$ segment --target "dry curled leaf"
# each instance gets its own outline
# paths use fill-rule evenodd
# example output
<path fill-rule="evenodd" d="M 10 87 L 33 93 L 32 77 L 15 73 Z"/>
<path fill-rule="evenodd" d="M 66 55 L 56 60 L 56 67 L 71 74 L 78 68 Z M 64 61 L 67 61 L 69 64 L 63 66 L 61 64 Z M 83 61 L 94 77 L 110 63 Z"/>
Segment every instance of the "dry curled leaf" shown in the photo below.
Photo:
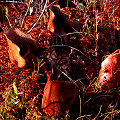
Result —
<path fill-rule="evenodd" d="M 6 29 L 5 34 L 8 40 L 9 39 L 10 40 L 21 48 L 22 47 L 23 48 L 24 47 L 28 47 L 32 50 L 36 50 L 37 48 L 36 41 L 33 39 L 32 38 L 30 35 L 31 34 L 26 34 L 18 29 L 19 28 L 12 28 L 7 30 Z"/>
<path fill-rule="evenodd" d="M 70 29 L 66 29 L 71 27 L 70 26 L 69 16 L 61 11 L 60 7 L 56 5 L 52 5 L 54 6 L 51 6 L 49 10 L 52 11 L 50 13 L 50 17 L 53 21 L 55 27 L 55 31 L 59 32 L 64 29 L 67 33 Z M 54 18 L 53 16 L 54 14 Z"/>
<path fill-rule="evenodd" d="M 21 68 L 25 66 L 26 63 L 24 58 L 20 55 L 20 49 L 17 45 L 13 43 L 8 39 L 7 40 L 9 47 L 9 57 L 12 63 L 16 65 Z"/>
<path fill-rule="evenodd" d="M 42 101 L 42 108 L 44 112 L 51 116 L 61 117 L 62 112 L 64 115 L 65 113 L 65 111 L 69 110 L 71 112 L 72 110 L 71 105 L 75 102 L 78 90 L 77 89 L 74 84 L 69 81 L 61 81 L 55 80 L 51 81 L 51 74 L 52 74 L 51 72 L 47 72 L 47 81 L 46 85 L 44 89 L 44 93 Z"/>
<path fill-rule="evenodd" d="M 16 65 L 21 68 L 23 68 L 26 64 L 27 61 L 30 65 L 30 61 L 32 61 L 32 59 L 35 60 L 38 58 L 34 55 L 30 53 L 30 51 L 38 49 L 37 48 L 37 46 L 35 40 L 28 34 L 23 33 L 23 32 L 16 28 L 12 28 L 5 31 L 5 36 L 6 36 L 9 48 L 9 57 L 12 63 Z"/>
<path fill-rule="evenodd" d="M 62 35 L 68 33 L 71 31 L 71 26 L 69 18 L 69 15 L 66 14 L 62 12 L 60 6 L 56 5 L 52 5 L 54 6 L 51 6 L 49 10 L 50 14 L 50 18 L 48 24 L 48 30 L 52 32 L 53 33 L 55 33 L 53 34 L 57 36 Z M 66 45 L 68 41 L 68 36 L 64 35 L 66 36 L 63 36 L 63 38 L 65 42 Z"/>
<path fill-rule="evenodd" d="M 55 31 L 55 27 L 53 21 L 55 17 L 55 15 L 52 11 L 52 10 L 49 9 L 50 14 L 50 18 L 48 24 L 48 28 L 47 28 L 50 32 L 54 33 Z"/>
<path fill-rule="evenodd" d="M 99 73 L 98 86 L 101 90 L 101 88 L 107 89 L 110 88 L 115 87 L 120 84 L 120 78 L 119 80 L 120 76 L 120 61 L 119 63 L 120 59 L 120 49 L 117 50 L 111 54 L 107 56 L 103 62 L 102 62 L 100 71 Z"/>

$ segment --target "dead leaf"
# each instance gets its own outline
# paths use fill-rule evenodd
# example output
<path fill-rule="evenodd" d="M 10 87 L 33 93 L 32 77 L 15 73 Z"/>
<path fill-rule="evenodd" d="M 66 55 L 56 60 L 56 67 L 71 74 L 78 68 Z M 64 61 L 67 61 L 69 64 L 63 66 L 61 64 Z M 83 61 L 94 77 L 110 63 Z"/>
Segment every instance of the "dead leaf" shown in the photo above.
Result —
<path fill-rule="evenodd" d="M 102 89 L 106 89 L 110 88 L 115 87 L 120 84 L 120 79 L 119 81 L 120 75 L 120 61 L 119 63 L 120 59 L 120 49 L 117 50 L 111 54 L 107 56 L 103 62 L 102 61 L 101 68 L 99 74 L 98 82 L 98 86 L 100 89 L 104 88 Z"/>
<path fill-rule="evenodd" d="M 51 81 L 50 78 L 52 73 L 51 72 L 47 72 L 47 81 L 46 85 L 44 89 L 44 92 L 42 102 L 42 107 L 43 111 L 47 113 L 48 115 L 52 116 L 61 117 L 62 112 L 64 115 L 65 113 L 65 111 L 70 110 L 68 111 L 72 111 L 71 105 L 75 102 L 77 94 L 77 89 L 74 84 L 69 81 L 61 81 L 55 80 Z"/>
<path fill-rule="evenodd" d="M 9 55 L 11 62 L 21 68 L 25 67 L 27 61 L 31 66 L 32 62 L 32 58 L 35 61 L 37 61 L 37 57 L 29 52 L 37 49 L 37 46 L 35 40 L 28 34 L 23 33 L 23 32 L 16 28 L 12 28 L 5 31 L 5 36 L 6 36 L 9 47 Z"/>
<path fill-rule="evenodd" d="M 61 11 L 61 10 L 60 6 L 56 5 L 52 5 L 49 10 L 50 12 L 50 18 L 48 24 L 48 30 L 52 32 L 53 33 L 55 33 L 53 34 L 57 36 L 69 33 L 71 30 L 71 26 L 69 18 L 69 15 L 68 15 Z M 68 36 L 64 35 L 66 36 L 63 36 L 63 38 L 66 45 L 68 41 Z"/>
<path fill-rule="evenodd" d="M 17 45 L 13 43 L 8 39 L 7 40 L 9 47 L 9 57 L 12 63 L 16 65 L 21 68 L 25 66 L 26 63 L 24 58 L 22 57 L 21 57 L 20 53 L 20 49 Z"/>
<path fill-rule="evenodd" d="M 36 45 L 36 41 L 34 38 L 33 40 L 30 34 L 26 34 L 18 29 L 19 28 L 12 28 L 5 31 L 6 38 L 10 40 L 14 43 L 20 48 L 23 47 L 21 48 L 28 47 L 31 49 L 29 50 L 35 50 L 39 47 Z"/>
<path fill-rule="evenodd" d="M 55 17 L 55 15 L 52 11 L 52 10 L 49 9 L 50 14 L 50 18 L 48 24 L 48 28 L 47 28 L 50 32 L 54 33 L 55 31 L 55 27 L 53 21 Z"/>

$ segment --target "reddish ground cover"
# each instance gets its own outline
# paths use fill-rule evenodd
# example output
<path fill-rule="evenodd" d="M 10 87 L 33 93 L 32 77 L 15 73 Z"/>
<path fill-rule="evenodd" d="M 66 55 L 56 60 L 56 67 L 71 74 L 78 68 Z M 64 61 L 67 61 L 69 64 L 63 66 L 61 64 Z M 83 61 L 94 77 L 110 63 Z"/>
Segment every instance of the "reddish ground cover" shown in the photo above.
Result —
<path fill-rule="evenodd" d="M 56 34 L 52 33 L 47 29 L 49 18 L 49 11 L 47 7 L 45 11 L 41 18 L 36 25 L 29 34 L 35 39 L 38 47 L 36 51 L 30 51 L 33 55 L 37 57 L 37 61 L 32 61 L 33 56 L 29 58 L 33 64 L 32 67 L 28 62 L 26 68 L 20 68 L 16 65 L 11 62 L 9 56 L 9 46 L 6 38 L 4 34 L 7 29 L 13 28 L 17 28 L 26 34 L 41 14 L 46 3 L 35 0 L 33 3 L 31 3 L 30 9 L 34 9 L 32 13 L 28 12 L 25 18 L 23 26 L 21 30 L 22 21 L 26 12 L 28 8 L 29 4 L 28 2 L 17 2 L 13 4 L 6 2 L 0 2 L 0 68 L 0 119 L 48 119 L 49 117 L 41 108 L 45 85 L 47 81 L 47 76 L 44 67 L 49 71 L 53 72 L 52 80 L 65 81 L 69 81 L 72 79 L 77 87 L 79 92 L 76 97 L 75 104 L 69 107 L 74 110 L 73 114 L 66 110 L 66 114 L 60 113 L 62 115 L 60 119 L 75 119 L 80 116 L 85 118 L 94 119 L 119 119 L 120 115 L 120 90 L 119 86 L 115 86 L 109 90 L 105 90 L 101 91 L 97 89 L 96 83 L 98 79 L 99 73 L 101 66 L 104 57 L 112 53 L 116 50 L 120 48 L 120 6 L 117 0 L 108 2 L 104 1 L 93 3 L 89 3 L 83 2 L 83 4 L 70 2 L 69 6 L 61 9 L 63 16 L 64 16 L 63 12 L 68 15 L 70 24 L 71 31 L 67 34 L 67 38 L 60 34 Z M 63 46 L 56 46 L 59 44 L 66 44 Z M 61 69 L 65 73 L 61 75 Z M 60 21 L 59 20 L 56 22 L 58 26 Z M 43 67 L 41 63 L 45 63 Z M 67 39 L 67 42 L 64 40 Z M 20 53 L 23 58 L 22 54 Z"/>

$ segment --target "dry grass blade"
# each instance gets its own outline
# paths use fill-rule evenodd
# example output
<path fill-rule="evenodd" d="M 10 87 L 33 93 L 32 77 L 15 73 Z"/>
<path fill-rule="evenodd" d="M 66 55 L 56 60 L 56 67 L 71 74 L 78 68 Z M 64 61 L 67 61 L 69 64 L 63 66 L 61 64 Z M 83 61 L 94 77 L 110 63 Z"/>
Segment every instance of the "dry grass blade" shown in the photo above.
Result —
<path fill-rule="evenodd" d="M 32 27 L 27 33 L 30 33 L 35 26 L 36 26 L 38 22 L 41 18 L 47 6 L 48 0 L 46 0 L 46 2 L 43 9 L 41 14 L 36 22 Z"/>
<path fill-rule="evenodd" d="M 79 117 L 75 120 L 77 120 L 83 118 L 89 117 L 93 115 L 84 115 Z M 90 120 L 90 119 L 89 118 L 89 120 Z"/>
<path fill-rule="evenodd" d="M 96 120 L 100 113 L 102 108 L 102 106 L 101 104 L 100 109 L 98 113 L 94 119 L 95 120 Z"/>
<path fill-rule="evenodd" d="M 21 26 L 21 31 L 24 26 L 24 22 L 26 17 L 28 13 L 30 8 L 31 0 L 29 2 L 28 8 L 23 18 Z"/>
<path fill-rule="evenodd" d="M 113 110 L 115 111 L 105 113 L 100 116 L 99 117 L 99 118 L 105 116 L 106 114 L 106 117 L 102 120 L 106 120 L 107 118 L 110 119 L 108 117 L 109 115 L 114 113 L 115 114 L 119 114 L 120 112 L 120 110 Z"/>

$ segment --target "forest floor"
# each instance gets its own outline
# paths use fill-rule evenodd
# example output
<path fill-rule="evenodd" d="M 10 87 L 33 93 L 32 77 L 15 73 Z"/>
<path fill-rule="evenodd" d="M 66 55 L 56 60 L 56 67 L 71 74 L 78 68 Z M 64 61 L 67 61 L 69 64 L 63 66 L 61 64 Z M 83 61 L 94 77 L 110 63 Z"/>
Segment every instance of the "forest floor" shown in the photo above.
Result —
<path fill-rule="evenodd" d="M 45 1 L 40 3 L 40 2 L 36 0 L 32 2 L 29 10 L 24 20 L 23 26 L 21 30 L 22 21 L 27 11 L 29 6 L 29 2 L 0 2 L 0 56 L 0 119 L 5 120 L 24 120 L 22 119 L 31 120 L 48 119 L 46 114 L 42 111 L 41 107 L 44 87 L 47 81 L 47 78 L 43 71 L 38 67 L 30 67 L 20 68 L 11 63 L 9 56 L 9 47 L 5 36 L 4 31 L 10 28 L 17 28 L 25 33 L 29 31 L 35 23 L 36 25 L 29 33 L 36 42 L 38 46 L 38 50 L 35 54 L 38 58 L 38 64 L 45 63 L 46 69 L 54 72 L 54 79 L 70 80 L 69 77 L 76 83 L 79 88 L 79 93 L 76 102 L 80 103 L 78 107 L 74 108 L 77 114 L 72 117 L 72 115 L 65 115 L 58 119 L 78 119 L 111 120 L 118 120 L 120 117 L 120 88 L 113 88 L 109 90 L 102 91 L 96 92 L 90 92 L 89 87 L 98 79 L 101 64 L 105 56 L 111 54 L 116 50 L 120 48 L 120 5 L 119 1 L 115 0 L 114 1 L 110 0 L 106 1 L 102 0 L 101 1 L 88 3 L 84 1 L 81 3 L 77 2 L 75 3 L 69 2 L 68 6 L 62 8 L 62 11 L 69 16 L 70 21 L 72 30 L 67 35 L 67 43 L 63 47 L 64 41 L 62 35 L 57 36 L 49 31 L 47 27 L 49 19 L 49 12 L 47 6 L 42 16 L 38 22 L 36 22 L 40 15 L 42 14 L 45 5 Z M 54 120 L 58 118 L 52 117 L 50 118 Z M 61 75 L 61 71 L 65 73 Z M 49 6 L 50 2 L 46 5 Z M 60 42 L 60 46 L 56 46 L 59 44 Z M 16 96 L 16 91 L 18 92 Z"/>

